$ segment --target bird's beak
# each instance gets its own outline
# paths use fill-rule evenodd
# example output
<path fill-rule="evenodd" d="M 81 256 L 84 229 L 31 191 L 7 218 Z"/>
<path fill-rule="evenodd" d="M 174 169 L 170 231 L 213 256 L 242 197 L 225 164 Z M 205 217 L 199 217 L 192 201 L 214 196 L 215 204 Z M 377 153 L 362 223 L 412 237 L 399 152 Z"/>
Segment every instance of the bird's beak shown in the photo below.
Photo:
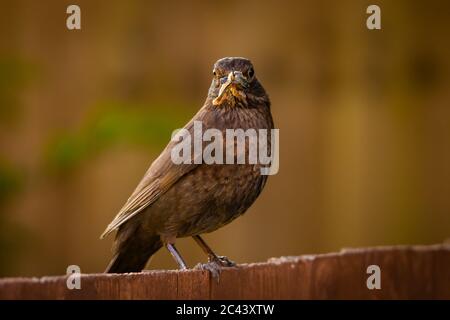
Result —
<path fill-rule="evenodd" d="M 221 104 L 225 97 L 227 96 L 226 92 L 231 92 L 232 95 L 237 98 L 242 99 L 246 97 L 245 93 L 242 90 L 248 86 L 247 80 L 240 71 L 231 71 L 228 76 L 220 79 L 222 84 L 219 90 L 218 96 L 213 100 L 213 105 L 217 105 Z"/>

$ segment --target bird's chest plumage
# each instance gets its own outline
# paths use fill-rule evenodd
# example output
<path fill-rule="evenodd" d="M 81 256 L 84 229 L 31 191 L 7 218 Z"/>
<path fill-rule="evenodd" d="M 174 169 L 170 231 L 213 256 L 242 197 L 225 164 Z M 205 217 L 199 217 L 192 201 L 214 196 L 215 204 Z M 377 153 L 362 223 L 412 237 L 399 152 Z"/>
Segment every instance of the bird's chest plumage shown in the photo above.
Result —
<path fill-rule="evenodd" d="M 249 144 L 251 140 L 246 140 L 244 148 L 236 151 L 233 164 L 228 163 L 218 164 L 202 164 L 180 179 L 151 209 L 154 216 L 163 216 L 159 224 L 161 233 L 169 236 L 184 237 L 213 231 L 228 223 L 246 211 L 256 199 L 264 187 L 267 176 L 261 175 L 259 163 L 248 163 Z M 265 129 L 269 132 L 273 126 L 271 117 L 256 109 L 239 112 L 218 112 L 205 122 L 205 130 L 212 127 L 212 123 L 223 133 L 224 145 L 224 159 L 226 161 L 227 129 L 241 129 L 245 131 L 249 129 Z M 245 164 L 236 164 L 240 152 L 247 154 Z M 178 199 L 175 201 L 164 201 L 165 197 Z M 270 148 L 270 133 L 268 139 L 268 148 Z"/>

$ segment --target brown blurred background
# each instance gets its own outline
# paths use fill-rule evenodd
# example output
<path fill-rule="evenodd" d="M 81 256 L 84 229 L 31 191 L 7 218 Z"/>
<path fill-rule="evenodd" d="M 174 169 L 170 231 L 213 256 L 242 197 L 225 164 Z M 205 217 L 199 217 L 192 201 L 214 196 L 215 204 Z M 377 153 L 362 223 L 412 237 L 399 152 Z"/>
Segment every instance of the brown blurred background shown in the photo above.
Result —
<path fill-rule="evenodd" d="M 450 3 L 446 1 L 229 1 L 188 2 L 162 1 L 2 1 L 0 5 L 0 196 L 0 276 L 64 274 L 68 264 L 78 264 L 85 273 L 103 271 L 110 258 L 111 239 L 99 240 L 100 234 L 126 200 L 150 164 L 168 141 L 172 130 L 185 124 L 204 102 L 211 77 L 212 63 L 223 56 L 245 56 L 253 61 L 259 78 L 271 96 L 276 125 L 280 130 L 280 173 L 270 178 L 263 193 L 246 215 L 205 238 L 216 251 L 239 262 L 263 261 L 272 256 L 327 252 L 345 247 L 442 242 L 450 236 L 450 44 L 449 39 Z M 181 239 L 177 245 L 191 266 L 206 259 L 192 239 Z M 382 31 L 369 31 L 366 27 L 366 6 L 376 3 L 382 8 Z M 66 7 L 74 2 L 81 7 L 82 31 L 69 31 L 66 27 Z M 167 252 L 162 249 L 151 262 L 149 268 L 174 268 L 175 264 Z"/>

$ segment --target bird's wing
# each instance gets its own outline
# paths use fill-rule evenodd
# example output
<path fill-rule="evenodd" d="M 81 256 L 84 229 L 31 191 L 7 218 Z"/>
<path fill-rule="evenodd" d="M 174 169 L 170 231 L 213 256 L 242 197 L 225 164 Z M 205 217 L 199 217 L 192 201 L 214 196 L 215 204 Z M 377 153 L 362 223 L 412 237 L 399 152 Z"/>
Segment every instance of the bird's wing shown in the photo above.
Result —
<path fill-rule="evenodd" d="M 191 164 L 181 164 L 177 165 L 172 162 L 171 157 L 171 150 L 177 142 L 172 140 L 160 155 L 152 164 L 133 193 L 119 212 L 103 233 L 100 238 L 103 238 L 112 232 L 144 209 L 151 205 L 175 183 L 183 176 L 198 166 L 192 158 Z M 201 121 L 204 117 L 204 108 L 202 108 L 184 128 L 190 132 L 193 138 L 193 121 Z"/>

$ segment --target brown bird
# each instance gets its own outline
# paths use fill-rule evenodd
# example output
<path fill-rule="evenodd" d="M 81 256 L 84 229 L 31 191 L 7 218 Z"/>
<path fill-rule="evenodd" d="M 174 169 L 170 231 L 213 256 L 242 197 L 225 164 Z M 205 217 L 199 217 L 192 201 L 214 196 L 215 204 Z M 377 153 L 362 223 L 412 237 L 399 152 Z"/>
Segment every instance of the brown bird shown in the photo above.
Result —
<path fill-rule="evenodd" d="M 262 191 L 267 179 L 267 175 L 262 175 L 260 169 L 265 166 L 260 163 L 248 163 L 250 142 L 247 138 L 244 151 L 235 151 L 234 161 L 244 152 L 246 164 L 221 164 L 215 163 L 209 164 L 197 162 L 176 164 L 172 161 L 171 153 L 177 142 L 172 140 L 150 167 L 137 187 L 123 207 L 106 229 L 101 238 L 117 229 L 113 250 L 114 255 L 105 272 L 112 273 L 137 272 L 142 270 L 151 256 L 164 246 L 169 250 L 181 269 L 187 269 L 186 264 L 175 247 L 175 239 L 182 237 L 193 237 L 208 256 L 209 264 L 205 265 L 211 271 L 218 270 L 222 267 L 234 266 L 233 262 L 224 257 L 217 256 L 201 238 L 201 234 L 211 232 L 227 224 L 245 212 L 253 203 Z M 194 117 L 184 128 L 193 136 L 194 121 L 201 121 L 204 130 L 214 128 L 220 131 L 226 144 L 226 129 L 266 129 L 269 133 L 267 139 L 267 149 L 270 156 L 271 144 L 270 130 L 274 127 L 270 109 L 270 101 L 264 89 L 256 77 L 252 63 L 247 58 L 228 58 L 219 59 L 214 65 L 212 82 L 204 105 Z M 236 139 L 233 144 L 238 150 Z"/>

